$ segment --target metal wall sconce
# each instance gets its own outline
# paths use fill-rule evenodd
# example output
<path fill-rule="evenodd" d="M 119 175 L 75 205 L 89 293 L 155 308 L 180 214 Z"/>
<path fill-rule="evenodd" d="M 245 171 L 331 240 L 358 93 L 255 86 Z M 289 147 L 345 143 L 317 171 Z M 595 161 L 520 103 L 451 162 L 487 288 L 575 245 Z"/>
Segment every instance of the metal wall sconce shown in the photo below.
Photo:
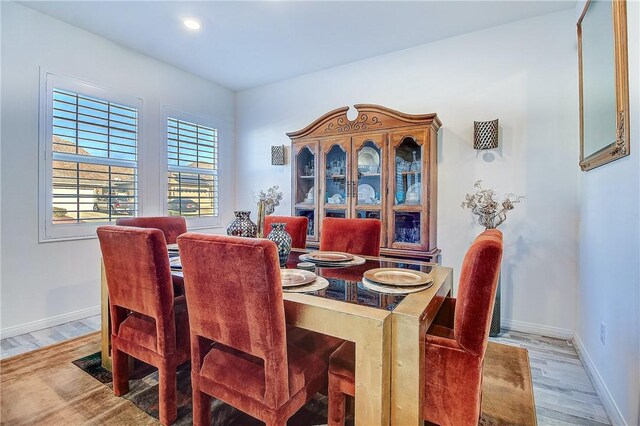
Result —
<path fill-rule="evenodd" d="M 285 148 L 284 144 L 279 146 L 271 146 L 271 164 L 274 165 L 284 165 L 285 163 Z"/>
<path fill-rule="evenodd" d="M 498 119 L 490 121 L 474 121 L 474 149 L 479 150 L 494 149 L 498 147 Z"/>

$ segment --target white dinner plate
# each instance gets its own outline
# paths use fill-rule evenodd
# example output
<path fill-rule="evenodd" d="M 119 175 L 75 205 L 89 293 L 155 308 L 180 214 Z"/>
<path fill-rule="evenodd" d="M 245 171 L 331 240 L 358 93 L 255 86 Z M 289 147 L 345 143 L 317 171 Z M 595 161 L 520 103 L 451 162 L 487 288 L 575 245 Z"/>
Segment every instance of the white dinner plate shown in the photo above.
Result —
<path fill-rule="evenodd" d="M 312 283 L 316 280 L 317 276 L 314 272 L 298 269 L 281 269 L 281 282 L 283 287 L 293 287 L 305 285 Z"/>

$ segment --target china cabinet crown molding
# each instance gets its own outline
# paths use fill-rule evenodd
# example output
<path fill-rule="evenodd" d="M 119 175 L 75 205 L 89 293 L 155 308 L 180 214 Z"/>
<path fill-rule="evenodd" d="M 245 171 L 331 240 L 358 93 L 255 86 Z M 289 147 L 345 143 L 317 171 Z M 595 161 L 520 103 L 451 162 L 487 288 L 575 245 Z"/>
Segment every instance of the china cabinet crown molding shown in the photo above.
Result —
<path fill-rule="evenodd" d="M 348 106 L 335 109 L 325 114 L 304 128 L 298 131 L 286 134 L 293 140 L 309 137 L 322 137 L 362 132 L 379 131 L 394 128 L 418 125 L 430 126 L 436 133 L 442 124 L 436 113 L 415 115 L 404 113 L 378 105 L 370 104 L 357 104 L 353 106 L 358 112 L 357 119 L 349 120 L 347 116 Z"/>

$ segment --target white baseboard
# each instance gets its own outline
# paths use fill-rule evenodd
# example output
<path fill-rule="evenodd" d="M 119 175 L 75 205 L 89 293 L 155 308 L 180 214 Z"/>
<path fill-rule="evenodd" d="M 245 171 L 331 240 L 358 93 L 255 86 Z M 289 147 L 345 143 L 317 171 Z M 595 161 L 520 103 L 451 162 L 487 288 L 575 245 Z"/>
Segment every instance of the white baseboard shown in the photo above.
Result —
<path fill-rule="evenodd" d="M 515 331 L 540 335 L 542 336 L 566 339 L 571 339 L 575 336 L 573 330 L 550 326 L 531 323 L 508 319 L 503 318 L 501 321 L 503 328 Z"/>
<path fill-rule="evenodd" d="M 574 344 L 580 358 L 595 388 L 597 394 L 610 420 L 613 425 L 627 426 L 628 424 L 622 414 L 595 365 L 589 356 L 578 334 L 574 335 Z"/>
<path fill-rule="evenodd" d="M 100 314 L 100 306 L 96 306 L 94 307 L 88 308 L 72 312 L 51 317 L 15 326 L 5 328 L 0 330 L 0 339 L 3 339 L 51 327 L 73 321 Z"/>

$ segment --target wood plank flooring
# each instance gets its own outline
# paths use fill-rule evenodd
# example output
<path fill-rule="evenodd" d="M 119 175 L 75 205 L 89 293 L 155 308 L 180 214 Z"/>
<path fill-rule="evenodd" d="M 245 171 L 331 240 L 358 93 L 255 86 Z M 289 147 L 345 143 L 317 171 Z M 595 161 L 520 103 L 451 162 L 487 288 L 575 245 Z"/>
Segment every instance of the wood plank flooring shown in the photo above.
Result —
<path fill-rule="evenodd" d="M 157 424 L 154 420 L 125 399 L 115 397 L 110 390 L 72 364 L 72 361 L 99 350 L 99 334 L 91 334 L 81 338 L 76 337 L 99 329 L 100 317 L 96 316 L 81 320 L 7 339 L 1 340 L 0 383 L 0 396 L 1 404 L 0 423 L 21 425 L 32 424 Z M 609 420 L 571 341 L 507 331 L 493 341 L 528 348 L 531 364 L 538 425 L 610 425 Z M 76 336 L 75 344 L 48 346 L 53 343 L 64 342 Z"/>

